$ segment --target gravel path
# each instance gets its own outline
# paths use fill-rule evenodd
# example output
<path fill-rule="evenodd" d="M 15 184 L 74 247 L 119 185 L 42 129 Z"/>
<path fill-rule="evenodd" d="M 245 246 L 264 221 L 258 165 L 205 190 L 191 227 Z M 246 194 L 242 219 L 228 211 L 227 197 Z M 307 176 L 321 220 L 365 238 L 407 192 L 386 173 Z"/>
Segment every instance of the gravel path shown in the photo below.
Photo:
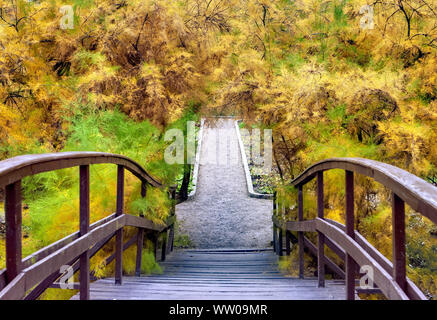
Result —
<path fill-rule="evenodd" d="M 196 248 L 264 248 L 269 246 L 272 236 L 272 224 L 271 220 L 272 204 L 271 200 L 250 198 L 247 193 L 247 189 L 243 167 L 234 125 L 235 119 L 218 118 L 205 121 L 196 194 L 192 199 L 177 205 L 176 210 L 179 226 L 179 234 L 188 235 L 190 239 Z"/>

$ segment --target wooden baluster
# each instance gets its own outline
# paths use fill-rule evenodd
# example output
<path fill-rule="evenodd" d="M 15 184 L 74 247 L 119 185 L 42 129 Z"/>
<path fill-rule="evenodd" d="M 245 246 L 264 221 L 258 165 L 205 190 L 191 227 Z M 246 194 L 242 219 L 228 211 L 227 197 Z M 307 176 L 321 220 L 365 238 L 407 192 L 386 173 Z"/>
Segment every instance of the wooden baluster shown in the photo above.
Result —
<path fill-rule="evenodd" d="M 157 251 L 159 243 L 159 233 L 155 232 L 154 232 L 152 236 L 152 241 L 154 245 L 154 253 L 155 261 L 157 261 Z"/>
<path fill-rule="evenodd" d="M 405 227 L 405 204 L 403 200 L 398 196 L 392 192 L 392 227 L 393 233 L 392 238 L 393 246 L 393 278 L 403 290 L 406 290 L 406 250 Z"/>
<path fill-rule="evenodd" d="M 277 228 L 275 224 L 273 224 L 273 249 L 276 254 L 277 254 Z"/>
<path fill-rule="evenodd" d="M 116 234 L 115 267 L 115 285 L 122 285 L 122 265 L 123 243 L 123 230 L 122 228 L 118 230 L 117 229 Z M 119 216 L 123 214 L 124 190 L 124 168 L 122 165 L 118 165 L 117 176 L 117 197 L 116 216 Z"/>
<path fill-rule="evenodd" d="M 142 252 L 144 240 L 144 229 L 142 228 L 138 228 L 137 241 L 137 245 L 136 262 L 135 275 L 138 277 L 140 277 L 141 273 L 142 257 Z"/>
<path fill-rule="evenodd" d="M 173 251 L 174 243 L 174 223 L 173 223 L 170 228 L 169 235 L 169 252 L 171 252 Z M 171 216 L 175 216 L 176 215 L 175 210 L 176 212 L 176 188 L 173 188 L 171 192 L 172 206 Z"/>
<path fill-rule="evenodd" d="M 288 230 L 286 228 L 285 231 L 285 247 L 286 255 L 289 256 L 291 252 L 290 241 L 290 234 Z M 289 206 L 285 207 L 285 221 L 289 221 L 288 220 Z"/>
<path fill-rule="evenodd" d="M 168 230 L 165 230 L 163 233 L 162 243 L 161 260 L 161 261 L 165 261 L 166 257 L 167 238 L 168 234 Z"/>
<path fill-rule="evenodd" d="M 147 193 L 147 183 L 146 181 L 142 181 L 141 188 L 141 197 L 144 198 L 146 197 Z M 141 213 L 140 216 L 143 217 L 145 216 Z"/>
<path fill-rule="evenodd" d="M 298 251 L 299 259 L 299 278 L 304 278 L 304 235 L 302 231 L 298 231 L 298 247 L 299 253 Z M 299 221 L 303 221 L 303 186 L 299 184 L 298 189 L 298 219 Z"/>
<path fill-rule="evenodd" d="M 164 240 L 162 244 L 162 261 L 165 261 L 166 255 L 170 252 L 172 244 L 172 229 L 173 225 L 170 225 L 166 231 L 165 230 Z M 171 201 L 171 206 L 170 210 L 169 217 L 171 217 L 175 216 L 175 199 L 176 195 L 175 192 L 175 188 L 171 187 L 169 190 L 169 198 Z"/>
<path fill-rule="evenodd" d="M 276 205 L 277 193 L 278 192 L 274 191 L 273 196 L 273 216 L 277 215 L 276 214 Z"/>
<path fill-rule="evenodd" d="M 276 191 L 274 191 L 273 196 L 273 217 L 276 217 L 277 213 L 276 215 L 277 202 L 276 201 L 277 195 Z M 272 227 L 273 233 L 273 250 L 276 254 L 276 227 L 274 222 L 273 224 L 273 229 Z"/>
<path fill-rule="evenodd" d="M 290 242 L 291 241 L 290 238 L 290 233 L 287 229 L 285 232 L 286 249 L 286 255 L 289 256 L 290 256 L 291 251 Z"/>
<path fill-rule="evenodd" d="M 355 240 L 354 223 L 354 172 L 346 170 L 345 173 L 346 204 L 346 234 Z M 346 300 L 355 300 L 355 270 L 357 267 L 355 262 L 350 255 L 346 253 L 346 257 L 345 261 L 346 265 Z"/>
<path fill-rule="evenodd" d="M 6 233 L 6 279 L 9 284 L 21 271 L 22 267 L 22 245 L 21 241 L 22 229 L 22 209 L 21 186 L 21 180 L 20 180 L 6 186 L 5 191 L 5 211 Z"/>
<path fill-rule="evenodd" d="M 176 197 L 176 188 L 172 188 L 171 193 L 171 197 L 170 197 L 172 201 L 171 212 L 171 216 L 174 216 L 175 215 Z"/>
<path fill-rule="evenodd" d="M 90 180 L 89 165 L 81 165 L 79 169 L 80 179 L 80 236 L 84 236 L 89 232 L 90 214 Z M 89 300 L 90 296 L 89 287 L 90 289 L 90 272 L 89 249 L 80 255 L 80 300 Z"/>
<path fill-rule="evenodd" d="M 278 229 L 277 248 L 277 253 L 279 256 L 283 256 L 283 232 L 282 227 L 279 227 Z M 281 200 L 278 203 L 278 208 L 280 215 L 279 220 L 281 224 L 283 222 L 284 208 L 284 203 L 283 199 L 279 199 Z"/>
<path fill-rule="evenodd" d="M 171 253 L 173 251 L 174 239 L 174 223 L 171 227 L 170 225 L 169 232 L 169 236 L 168 238 L 169 240 L 167 253 Z"/>
<path fill-rule="evenodd" d="M 318 287 L 325 287 L 325 272 L 324 245 L 325 243 L 324 234 L 318 231 Z M 323 171 L 317 172 L 317 217 L 323 219 L 324 217 L 324 201 L 323 178 Z"/>
<path fill-rule="evenodd" d="M 138 278 L 141 274 L 142 254 L 144 239 L 144 229 L 142 228 L 138 228 L 137 243 L 136 264 L 135 274 Z M 142 198 L 145 198 L 146 196 L 147 189 L 147 185 L 145 181 L 142 181 L 141 188 L 141 194 Z M 144 217 L 145 216 L 141 213 L 140 212 L 140 217 Z"/>

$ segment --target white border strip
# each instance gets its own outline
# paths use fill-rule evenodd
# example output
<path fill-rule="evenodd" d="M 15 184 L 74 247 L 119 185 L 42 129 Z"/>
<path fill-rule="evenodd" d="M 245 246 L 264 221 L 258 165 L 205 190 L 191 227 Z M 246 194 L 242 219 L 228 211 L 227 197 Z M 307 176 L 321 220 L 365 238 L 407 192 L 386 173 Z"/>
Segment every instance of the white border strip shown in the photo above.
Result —
<path fill-rule="evenodd" d="M 198 141 L 197 146 L 195 161 L 192 180 L 193 187 L 192 191 L 188 194 L 188 199 L 192 199 L 195 196 L 197 188 L 198 175 L 200 162 L 200 158 L 201 148 L 203 136 L 203 131 L 205 119 L 203 117 L 201 120 L 200 129 L 199 129 L 197 141 Z"/>
<path fill-rule="evenodd" d="M 239 144 L 241 155 L 242 160 L 246 178 L 247 188 L 249 196 L 250 197 L 254 198 L 267 199 L 272 199 L 274 195 L 270 194 L 263 194 L 255 192 L 253 188 L 253 184 L 248 164 L 246 154 L 242 140 L 239 127 L 239 122 L 243 121 L 241 120 L 236 120 L 235 123 L 235 128 Z"/>

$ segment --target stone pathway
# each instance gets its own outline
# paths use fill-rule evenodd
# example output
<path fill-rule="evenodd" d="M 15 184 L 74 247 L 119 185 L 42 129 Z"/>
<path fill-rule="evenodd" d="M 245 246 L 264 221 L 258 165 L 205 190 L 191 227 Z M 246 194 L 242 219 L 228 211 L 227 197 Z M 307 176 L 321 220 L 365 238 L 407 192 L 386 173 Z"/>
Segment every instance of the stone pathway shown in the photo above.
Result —
<path fill-rule="evenodd" d="M 176 206 L 176 211 L 179 227 L 179 234 L 188 235 L 195 248 L 269 248 L 272 237 L 272 204 L 271 200 L 249 198 L 247 191 L 247 186 L 239 148 L 237 135 L 234 127 L 235 119 L 223 118 L 205 120 L 196 195 L 191 199 Z"/>

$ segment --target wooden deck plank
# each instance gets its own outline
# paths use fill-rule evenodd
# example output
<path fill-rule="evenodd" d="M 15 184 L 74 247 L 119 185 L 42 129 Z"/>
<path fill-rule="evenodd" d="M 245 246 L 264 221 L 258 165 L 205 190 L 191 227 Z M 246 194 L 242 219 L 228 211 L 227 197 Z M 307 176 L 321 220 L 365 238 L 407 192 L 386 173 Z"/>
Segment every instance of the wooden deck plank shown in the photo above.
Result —
<path fill-rule="evenodd" d="M 123 277 L 123 286 L 114 285 L 114 278 L 101 279 L 92 283 L 90 287 L 90 298 L 98 300 L 181 300 L 193 299 L 198 300 L 256 300 L 260 299 L 271 300 L 291 300 L 296 299 L 305 300 L 318 299 L 316 300 L 345 299 L 345 293 L 344 281 L 339 280 L 326 280 L 326 288 L 317 288 L 317 278 L 302 279 L 284 276 L 278 269 L 277 258 L 271 251 L 244 251 L 202 250 L 196 251 L 189 250 L 185 251 L 178 251 L 168 257 L 167 261 L 161 263 L 164 273 L 138 277 Z M 76 295 L 72 299 L 76 300 L 80 297 Z"/>

